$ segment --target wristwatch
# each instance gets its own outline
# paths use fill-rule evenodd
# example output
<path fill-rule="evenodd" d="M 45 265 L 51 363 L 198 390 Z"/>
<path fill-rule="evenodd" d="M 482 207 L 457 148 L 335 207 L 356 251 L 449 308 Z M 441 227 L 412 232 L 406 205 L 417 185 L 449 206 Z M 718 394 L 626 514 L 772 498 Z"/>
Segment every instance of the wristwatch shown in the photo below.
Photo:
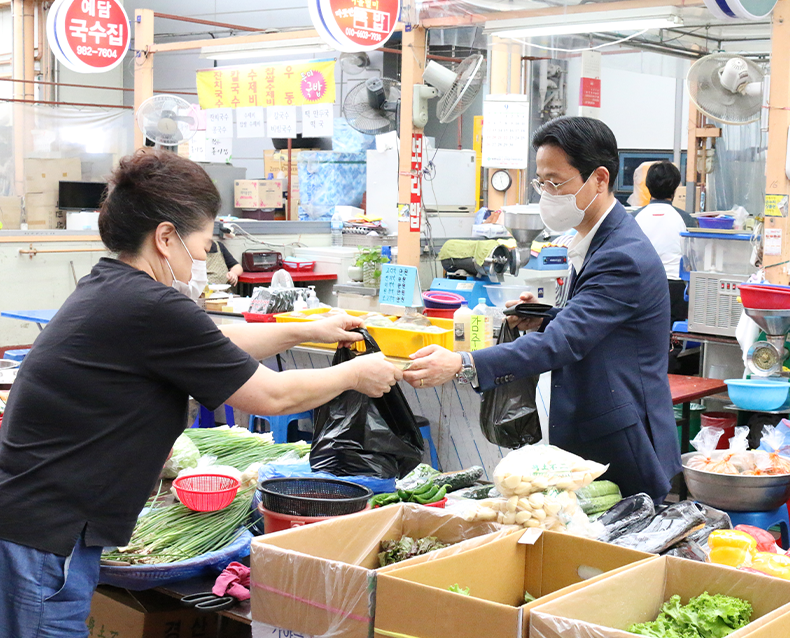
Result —
<path fill-rule="evenodd" d="M 463 384 L 471 384 L 474 388 L 478 388 L 477 376 L 477 372 L 473 362 L 472 355 L 468 352 L 459 352 L 462 359 L 462 366 L 460 371 L 456 375 L 456 379 Z"/>

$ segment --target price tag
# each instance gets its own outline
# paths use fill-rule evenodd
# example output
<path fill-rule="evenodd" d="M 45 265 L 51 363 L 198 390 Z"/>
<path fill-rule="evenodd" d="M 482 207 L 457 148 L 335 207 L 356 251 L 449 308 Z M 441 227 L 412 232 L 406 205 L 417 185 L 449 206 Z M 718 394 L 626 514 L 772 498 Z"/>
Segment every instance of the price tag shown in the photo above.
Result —
<path fill-rule="evenodd" d="M 333 109 L 332 105 L 312 105 L 302 107 L 302 133 L 303 137 L 331 137 L 333 134 Z"/>
<path fill-rule="evenodd" d="M 232 139 L 207 138 L 206 151 L 207 161 L 215 163 L 230 163 L 232 156 Z"/>
<path fill-rule="evenodd" d="M 206 112 L 206 133 L 207 137 L 214 138 L 227 139 L 233 137 L 233 109 L 226 109 L 208 109 Z"/>
<path fill-rule="evenodd" d="M 422 299 L 417 268 L 412 266 L 404 266 L 389 264 L 383 264 L 382 269 L 381 282 L 379 294 L 379 304 L 384 304 L 403 307 L 422 307 Z"/>
<path fill-rule="evenodd" d="M 268 137 L 273 138 L 296 138 L 296 106 L 267 107 L 267 118 Z"/>
<path fill-rule="evenodd" d="M 264 107 L 241 107 L 236 109 L 236 136 L 239 138 L 262 138 L 266 136 L 264 113 Z"/>

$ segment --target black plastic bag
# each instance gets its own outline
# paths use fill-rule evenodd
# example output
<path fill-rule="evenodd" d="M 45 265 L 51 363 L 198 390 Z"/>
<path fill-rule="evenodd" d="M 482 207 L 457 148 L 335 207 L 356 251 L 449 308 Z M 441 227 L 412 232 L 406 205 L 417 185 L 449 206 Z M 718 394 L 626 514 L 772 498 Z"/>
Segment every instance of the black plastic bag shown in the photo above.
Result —
<path fill-rule="evenodd" d="M 542 437 L 540 423 L 536 405 L 536 390 L 539 377 L 535 376 L 497 387 L 492 390 L 482 393 L 482 401 L 480 413 L 480 423 L 482 431 L 487 440 L 499 446 L 514 449 L 539 442 Z M 520 335 L 518 329 L 510 326 L 507 321 L 503 321 L 498 338 L 498 344 L 515 341 Z"/>
<path fill-rule="evenodd" d="M 416 419 L 400 388 L 396 386 L 381 398 L 374 399 L 356 391 L 347 391 L 316 410 L 314 420 L 314 432 L 310 458 L 311 468 L 315 471 L 325 471 L 338 476 L 364 475 L 385 478 L 402 478 L 422 461 L 423 441 Z M 364 338 L 366 353 L 357 356 L 348 348 L 338 348 L 331 365 L 336 365 L 360 356 L 379 351 L 378 346 L 366 330 L 358 329 Z"/>

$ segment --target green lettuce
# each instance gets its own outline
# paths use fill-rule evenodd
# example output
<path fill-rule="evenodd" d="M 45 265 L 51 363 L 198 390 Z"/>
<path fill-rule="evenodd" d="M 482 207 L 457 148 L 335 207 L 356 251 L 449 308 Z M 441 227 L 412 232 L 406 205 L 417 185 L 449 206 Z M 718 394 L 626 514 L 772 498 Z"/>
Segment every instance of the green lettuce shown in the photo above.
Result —
<path fill-rule="evenodd" d="M 195 443 L 187 436 L 183 434 L 176 439 L 172 449 L 172 455 L 166 462 L 162 471 L 162 478 L 176 478 L 181 471 L 186 469 L 195 468 L 201 455 L 199 450 Z"/>
<path fill-rule="evenodd" d="M 749 623 L 753 609 L 749 602 L 736 598 L 719 594 L 711 595 L 705 592 L 699 596 L 691 599 L 687 605 L 681 605 L 680 596 L 674 595 L 663 605 L 661 613 L 655 621 L 633 625 L 628 629 L 632 633 L 657 638 L 723 638 Z"/>

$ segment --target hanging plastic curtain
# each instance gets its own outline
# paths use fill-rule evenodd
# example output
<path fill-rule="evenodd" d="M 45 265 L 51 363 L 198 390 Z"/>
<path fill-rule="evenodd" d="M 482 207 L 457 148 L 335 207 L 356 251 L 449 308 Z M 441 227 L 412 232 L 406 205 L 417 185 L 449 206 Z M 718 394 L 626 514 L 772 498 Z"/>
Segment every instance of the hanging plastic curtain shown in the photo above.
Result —
<path fill-rule="evenodd" d="M 730 210 L 735 206 L 743 206 L 752 216 L 763 212 L 765 193 L 765 169 L 767 145 L 767 135 L 761 130 L 760 121 L 744 125 L 722 125 L 722 136 L 716 140 L 714 159 L 713 172 L 710 176 L 709 200 L 705 209 L 724 211 Z"/>

